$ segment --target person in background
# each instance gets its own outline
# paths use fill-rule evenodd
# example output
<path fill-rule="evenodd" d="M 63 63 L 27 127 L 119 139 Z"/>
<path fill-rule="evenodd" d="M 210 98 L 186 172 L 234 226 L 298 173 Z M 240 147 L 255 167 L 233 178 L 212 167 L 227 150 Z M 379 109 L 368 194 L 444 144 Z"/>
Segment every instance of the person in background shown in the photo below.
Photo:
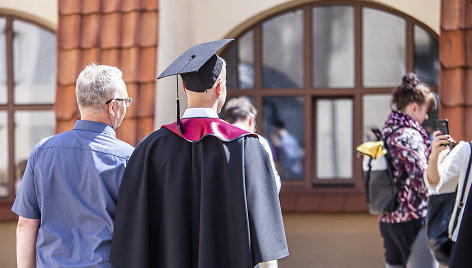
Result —
<path fill-rule="evenodd" d="M 434 132 L 433 134 L 434 130 L 433 123 L 430 121 L 428 120 L 426 121 L 422 124 L 425 130 L 429 137 L 430 142 L 432 142 L 434 139 Z"/>
<path fill-rule="evenodd" d="M 226 100 L 226 62 L 215 53 L 232 40 L 219 40 L 193 46 L 172 63 L 158 78 L 180 74 L 183 81 L 183 89 L 187 96 L 188 107 L 181 120 L 164 126 L 152 133 L 139 143 L 127 166 L 120 189 L 111 254 L 111 262 L 117 268 L 127 267 L 218 268 L 249 268 L 259 264 L 261 268 L 277 267 L 277 260 L 288 255 L 288 251 L 279 200 L 269 157 L 255 134 L 246 131 L 217 118 Z"/>
<path fill-rule="evenodd" d="M 293 178 L 300 178 L 304 176 L 304 154 L 303 149 L 295 136 L 293 135 L 286 129 L 285 124 L 282 120 L 275 120 L 272 126 L 272 132 L 270 136 L 273 147 L 274 145 L 276 159 L 278 163 L 278 167 L 281 169 L 281 173 L 283 177 L 288 179 Z"/>
<path fill-rule="evenodd" d="M 455 145 L 455 141 L 451 136 L 440 131 L 435 131 L 427 171 L 424 175 L 426 184 L 432 194 L 453 192 L 457 191 L 456 200 L 449 224 L 448 229 L 449 236 L 453 243 L 449 260 L 451 267 L 470 267 L 470 250 L 472 246 L 472 235 L 471 231 L 472 218 L 470 214 L 471 205 L 468 197 L 472 183 L 472 179 L 471 172 L 467 173 L 469 161 L 472 152 L 469 142 L 461 141 Z M 464 200 L 468 200 L 461 205 L 466 206 L 459 210 L 460 202 L 459 204 L 460 196 L 464 190 Z M 467 184 L 464 183 L 467 175 Z"/>
<path fill-rule="evenodd" d="M 248 98 L 242 97 L 237 97 L 239 98 L 234 98 L 228 101 L 224 107 L 224 114 L 225 118 L 229 123 L 241 128 L 247 131 L 252 132 L 256 132 L 256 121 L 257 111 Z M 281 184 L 280 177 L 278 173 L 273 159 L 272 150 L 268 141 L 262 136 L 258 135 L 259 140 L 268 154 L 272 165 L 272 170 L 273 170 L 278 192 L 280 192 Z"/>
<path fill-rule="evenodd" d="M 21 179 L 23 176 L 26 169 L 27 163 L 27 159 L 26 159 L 19 161 L 15 168 L 16 177 L 15 184 L 15 193 L 17 192 L 21 183 Z"/>
<path fill-rule="evenodd" d="M 420 82 L 414 73 L 410 73 L 403 76 L 401 85 L 393 91 L 392 98 L 393 111 L 389 115 L 384 125 L 382 133 L 384 137 L 388 137 L 386 141 L 392 158 L 393 173 L 395 181 L 400 187 L 397 199 L 399 205 L 393 212 L 379 216 L 379 222 L 380 232 L 384 241 L 386 267 L 390 268 L 397 267 L 417 268 L 438 267 L 437 263 L 430 252 L 426 242 L 425 223 L 427 204 L 428 191 L 423 178 L 423 173 L 426 169 L 429 153 L 430 143 L 428 135 L 421 124 L 428 118 L 428 111 L 436 109 L 436 101 L 428 86 Z"/>
<path fill-rule="evenodd" d="M 86 67 L 77 78 L 76 95 L 81 118 L 75 124 L 72 130 L 41 140 L 34 148 L 30 156 L 12 209 L 19 217 L 17 229 L 17 259 L 18 267 L 112 267 L 109 260 L 116 205 L 119 188 L 123 173 L 134 148 L 130 145 L 116 138 L 115 129 L 120 126 L 132 99 L 128 97 L 126 86 L 120 70 L 114 67 L 91 64 Z"/>

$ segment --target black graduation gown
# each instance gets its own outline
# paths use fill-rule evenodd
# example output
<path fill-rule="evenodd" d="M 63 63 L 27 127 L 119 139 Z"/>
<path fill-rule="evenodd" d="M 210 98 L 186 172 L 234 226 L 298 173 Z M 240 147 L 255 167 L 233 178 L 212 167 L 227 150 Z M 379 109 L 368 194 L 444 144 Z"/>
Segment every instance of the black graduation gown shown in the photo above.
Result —
<path fill-rule="evenodd" d="M 183 136 L 175 122 L 154 132 L 140 142 L 130 159 L 121 184 L 116 214 L 111 253 L 111 263 L 116 267 L 154 267 L 183 268 L 196 267 L 201 268 L 224 267 L 236 268 L 253 267 L 258 263 L 282 258 L 288 255 L 288 251 L 277 190 L 268 156 L 256 136 L 231 125 L 219 119 L 202 118 L 182 119 Z"/>

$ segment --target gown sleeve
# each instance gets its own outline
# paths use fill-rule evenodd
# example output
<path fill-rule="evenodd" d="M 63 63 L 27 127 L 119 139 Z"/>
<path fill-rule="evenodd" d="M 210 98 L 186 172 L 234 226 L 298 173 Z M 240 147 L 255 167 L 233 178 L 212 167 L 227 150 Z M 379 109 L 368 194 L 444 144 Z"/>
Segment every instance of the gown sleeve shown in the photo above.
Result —
<path fill-rule="evenodd" d="M 288 255 L 288 250 L 276 184 L 275 183 L 270 161 L 261 144 L 255 139 L 246 139 L 245 146 L 244 161 L 248 211 L 251 243 L 252 248 L 254 265 L 263 262 L 279 259 Z"/>

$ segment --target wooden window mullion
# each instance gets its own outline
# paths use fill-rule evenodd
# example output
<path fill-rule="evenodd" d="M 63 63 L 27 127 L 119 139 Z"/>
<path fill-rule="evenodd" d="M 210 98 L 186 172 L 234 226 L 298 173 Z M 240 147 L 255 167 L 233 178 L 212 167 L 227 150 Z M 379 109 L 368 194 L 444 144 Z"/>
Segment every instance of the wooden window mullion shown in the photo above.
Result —
<path fill-rule="evenodd" d="M 362 89 L 363 66 L 362 59 L 363 55 L 362 44 L 362 33 L 363 35 L 362 26 L 362 5 L 355 5 L 354 8 L 354 58 L 355 70 L 354 68 L 355 76 L 355 86 L 354 90 Z"/>
<path fill-rule="evenodd" d="M 406 22 L 406 32 L 405 30 L 406 38 L 406 67 L 406 72 L 414 72 L 414 24 L 409 20 L 405 20 Z"/>
<path fill-rule="evenodd" d="M 8 129 L 7 133 L 8 137 L 8 177 L 8 196 L 7 200 L 13 201 L 14 197 L 14 173 L 15 169 L 14 160 L 15 155 L 14 154 L 15 145 L 14 140 L 14 94 L 13 53 L 13 39 L 14 35 L 13 28 L 13 20 L 11 17 L 7 17 L 6 30 L 6 40 L 7 68 L 7 111 Z"/>

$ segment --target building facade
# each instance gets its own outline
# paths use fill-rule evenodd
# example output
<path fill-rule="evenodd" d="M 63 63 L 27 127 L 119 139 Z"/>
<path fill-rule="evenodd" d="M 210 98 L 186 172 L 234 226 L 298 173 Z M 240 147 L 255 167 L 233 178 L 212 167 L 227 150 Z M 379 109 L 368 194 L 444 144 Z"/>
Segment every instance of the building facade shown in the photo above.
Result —
<path fill-rule="evenodd" d="M 248 96 L 258 109 L 258 131 L 272 141 L 279 171 L 283 180 L 280 196 L 292 255 L 280 264 L 289 267 L 312 267 L 351 264 L 355 267 L 375 267 L 384 260 L 375 217 L 367 215 L 361 171 L 361 160 L 355 153 L 354 147 L 369 138 L 369 128 L 381 126 L 390 110 L 390 94 L 405 72 L 414 72 L 440 96 L 440 110 L 432 118 L 449 117 L 452 135 L 457 139 L 472 138 L 472 129 L 466 125 L 471 98 L 469 36 L 467 32 L 472 23 L 467 15 L 472 9 L 472 5 L 460 0 L 396 0 L 357 1 L 275 0 L 254 1 L 174 0 L 129 0 L 93 1 L 57 0 L 19 1 L 7 0 L 0 3 L 0 70 L 0 220 L 0 235 L 8 239 L 0 252 L 0 262 L 14 268 L 14 215 L 9 211 L 21 173 L 21 165 L 36 142 L 44 137 L 71 129 L 79 115 L 75 100 L 74 83 L 79 71 L 90 62 L 117 66 L 122 70 L 129 94 L 135 100 L 118 132 L 118 137 L 134 145 L 156 128 L 175 120 L 175 79 L 156 80 L 156 75 L 189 47 L 195 44 L 223 38 L 236 38 L 235 42 L 220 53 L 228 62 L 228 97 Z M 370 260 L 347 255 L 343 258 L 311 252 L 338 248 L 349 236 L 353 247 L 360 241 L 372 241 L 371 246 L 363 249 L 377 254 Z M 277 128 L 284 127 L 291 136 L 292 160 L 285 157 L 281 142 L 277 142 Z M 345 225 L 350 220 L 354 225 Z"/>

